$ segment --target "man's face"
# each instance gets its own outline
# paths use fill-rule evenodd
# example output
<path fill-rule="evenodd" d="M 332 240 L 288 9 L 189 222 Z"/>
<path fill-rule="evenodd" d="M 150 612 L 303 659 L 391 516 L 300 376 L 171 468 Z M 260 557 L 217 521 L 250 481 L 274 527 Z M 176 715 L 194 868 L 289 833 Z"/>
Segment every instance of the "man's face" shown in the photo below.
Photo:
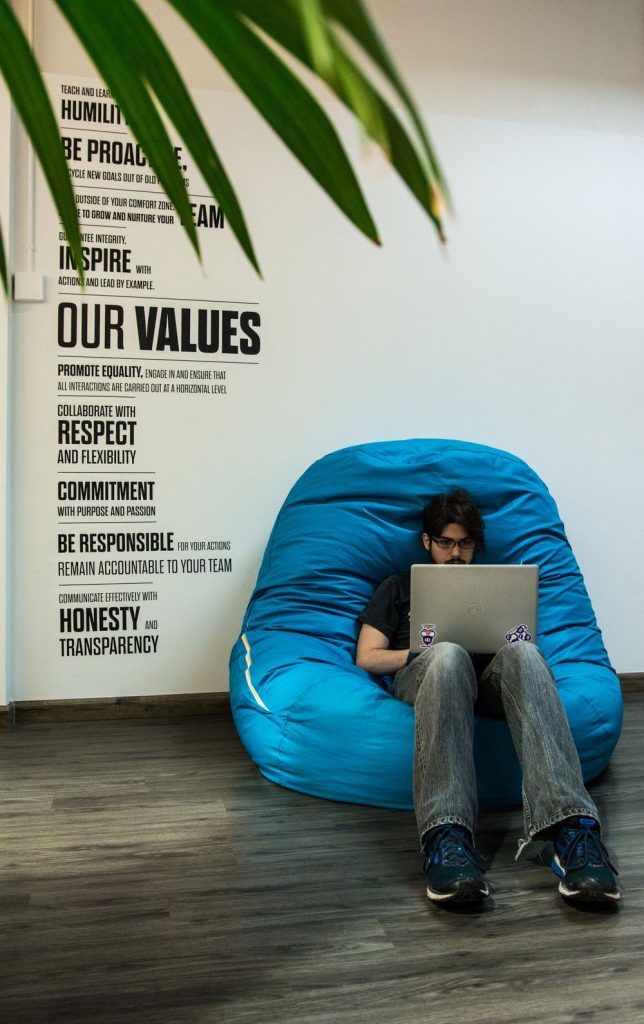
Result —
<path fill-rule="evenodd" d="M 475 552 L 475 546 L 462 526 L 452 523 L 445 526 L 440 535 L 432 536 L 426 533 L 422 534 L 423 543 L 429 554 L 430 561 L 436 564 L 457 564 L 466 565 L 472 562 Z M 465 541 L 465 547 L 448 543 Z"/>

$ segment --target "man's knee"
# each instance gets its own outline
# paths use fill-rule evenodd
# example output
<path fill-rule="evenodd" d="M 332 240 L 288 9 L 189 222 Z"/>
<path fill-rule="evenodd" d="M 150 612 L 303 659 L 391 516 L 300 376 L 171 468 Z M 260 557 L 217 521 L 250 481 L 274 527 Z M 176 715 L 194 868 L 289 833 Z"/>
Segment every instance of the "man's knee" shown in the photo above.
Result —
<path fill-rule="evenodd" d="M 506 644 L 499 652 L 501 659 L 501 669 L 505 683 L 511 683 L 513 679 L 519 682 L 529 679 L 551 679 L 551 672 L 545 659 L 536 645 L 528 642 L 516 642 Z"/>
<path fill-rule="evenodd" d="M 546 663 L 538 647 L 534 644 L 520 640 L 519 642 L 507 643 L 501 648 L 500 653 L 507 659 L 521 663 L 529 664 Z"/>
<path fill-rule="evenodd" d="M 476 686 L 476 679 L 471 659 L 468 653 L 459 645 L 449 642 L 440 642 L 421 652 L 418 656 L 423 669 L 421 686 L 425 688 L 440 689 L 449 687 L 451 689 L 458 685 Z"/>

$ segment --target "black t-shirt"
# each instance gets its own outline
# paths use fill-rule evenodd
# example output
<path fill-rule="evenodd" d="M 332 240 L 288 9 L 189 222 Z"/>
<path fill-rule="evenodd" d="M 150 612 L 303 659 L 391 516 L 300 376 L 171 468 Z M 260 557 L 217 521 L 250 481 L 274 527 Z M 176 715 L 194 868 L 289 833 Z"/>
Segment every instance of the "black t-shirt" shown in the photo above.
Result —
<path fill-rule="evenodd" d="M 358 620 L 377 629 L 385 635 L 390 642 L 390 648 L 396 650 L 410 649 L 410 573 L 392 575 L 381 582 L 363 612 L 358 616 Z"/>
<path fill-rule="evenodd" d="M 392 575 L 381 582 L 364 610 L 358 617 L 358 621 L 376 628 L 390 640 L 390 649 L 399 650 L 410 649 L 410 573 Z M 492 659 L 493 654 L 469 653 L 478 678 Z"/>

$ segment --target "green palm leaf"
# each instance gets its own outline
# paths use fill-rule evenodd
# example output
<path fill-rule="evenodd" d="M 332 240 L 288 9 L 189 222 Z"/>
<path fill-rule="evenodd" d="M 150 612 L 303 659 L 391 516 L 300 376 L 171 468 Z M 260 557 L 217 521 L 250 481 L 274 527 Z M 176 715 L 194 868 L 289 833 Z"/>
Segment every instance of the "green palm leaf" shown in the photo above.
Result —
<path fill-rule="evenodd" d="M 6 292 L 8 290 L 7 269 L 5 257 L 4 245 L 1 227 L 0 228 L 0 278 L 2 281 Z"/>
<path fill-rule="evenodd" d="M 447 183 L 435 154 L 420 114 L 412 98 L 360 0 L 324 0 L 324 10 L 328 17 L 338 22 L 361 46 L 369 55 L 384 74 L 403 102 L 416 129 L 421 144 L 429 165 L 434 187 L 450 202 Z"/>
<path fill-rule="evenodd" d="M 377 230 L 348 159 L 331 122 L 316 100 L 264 38 L 286 49 L 327 83 L 391 159 L 395 169 L 442 233 L 438 200 L 447 194 L 447 186 L 418 111 L 360 0 L 168 0 L 190 25 L 296 157 L 347 216 L 366 236 L 378 242 Z M 170 54 L 135 0 L 54 0 L 97 67 L 181 221 L 197 254 L 199 247 L 188 196 L 178 161 L 156 103 L 161 106 L 189 149 L 211 193 L 217 198 L 229 225 L 255 269 L 260 270 L 237 196 Z M 0 68 L 45 174 L 82 279 L 81 244 L 77 213 L 56 120 L 33 55 L 7 0 L 0 0 Z M 414 129 L 415 143 L 397 116 L 342 46 L 338 30 L 351 36 L 389 81 Z M 0 277 L 7 288 L 7 268 L 0 234 Z"/>
<path fill-rule="evenodd" d="M 169 0 L 192 27 L 287 146 L 331 197 L 336 204 L 362 232 L 375 241 L 379 241 L 377 231 L 352 169 L 330 121 L 318 103 L 290 70 L 244 21 L 234 15 L 229 4 L 202 0 Z"/>
<path fill-rule="evenodd" d="M 84 0 L 54 0 L 69 22 L 96 66 L 118 105 L 182 222 L 195 251 L 199 253 L 197 233 L 193 223 L 189 200 L 178 163 L 168 134 L 149 91 L 138 53 L 145 44 L 134 32 L 140 25 L 132 0 L 117 0 L 107 3 L 102 0 L 89 4 Z"/>
<path fill-rule="evenodd" d="M 255 269 L 259 272 L 259 267 L 239 201 L 171 56 L 150 22 L 133 0 L 112 0 L 108 3 L 87 4 L 85 0 L 55 0 L 82 41 L 109 88 L 182 220 L 197 251 L 198 247 L 187 195 L 174 151 L 150 95 L 155 94 L 192 154 L 212 194 L 216 197 L 228 223 Z"/>
<path fill-rule="evenodd" d="M 404 182 L 433 221 L 442 238 L 442 223 L 432 200 L 432 188 L 428 174 L 422 164 L 417 151 L 395 114 L 348 55 L 337 39 L 331 36 L 332 60 L 324 62 L 328 68 L 325 79 L 336 94 L 355 114 L 367 132 L 383 149 Z M 310 36 L 290 0 L 271 0 L 270 4 L 257 0 L 224 0 L 231 8 L 235 8 L 249 17 L 264 31 L 305 65 L 324 73 L 309 50 Z M 441 183 L 441 191 L 446 192 Z"/>
<path fill-rule="evenodd" d="M 54 199 L 81 278 L 83 277 L 80 232 L 74 197 L 55 116 L 40 73 L 26 37 L 6 0 L 0 0 L 0 68 L 19 116 L 28 134 Z M 0 274 L 6 292 L 8 286 L 7 269 L 2 241 L 0 240 Z"/>

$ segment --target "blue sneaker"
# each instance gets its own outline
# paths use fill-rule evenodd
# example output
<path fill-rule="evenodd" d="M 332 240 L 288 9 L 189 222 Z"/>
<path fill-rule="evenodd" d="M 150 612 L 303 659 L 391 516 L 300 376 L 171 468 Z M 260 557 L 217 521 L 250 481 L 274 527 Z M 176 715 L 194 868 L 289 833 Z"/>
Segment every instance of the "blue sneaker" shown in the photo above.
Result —
<path fill-rule="evenodd" d="M 578 819 L 570 819 L 561 826 L 555 840 L 555 853 L 550 866 L 560 879 L 559 888 L 561 895 L 572 900 L 598 902 L 614 902 L 620 899 L 621 895 L 614 876 L 618 873 L 601 841 L 598 822 L 592 818 L 579 817 Z"/>
<path fill-rule="evenodd" d="M 468 902 L 481 900 L 489 895 L 489 889 L 483 874 L 483 858 L 476 848 L 469 832 L 463 827 L 449 823 L 432 828 L 424 840 L 422 854 L 424 858 L 423 868 L 427 881 L 427 896 L 434 901 Z"/>

